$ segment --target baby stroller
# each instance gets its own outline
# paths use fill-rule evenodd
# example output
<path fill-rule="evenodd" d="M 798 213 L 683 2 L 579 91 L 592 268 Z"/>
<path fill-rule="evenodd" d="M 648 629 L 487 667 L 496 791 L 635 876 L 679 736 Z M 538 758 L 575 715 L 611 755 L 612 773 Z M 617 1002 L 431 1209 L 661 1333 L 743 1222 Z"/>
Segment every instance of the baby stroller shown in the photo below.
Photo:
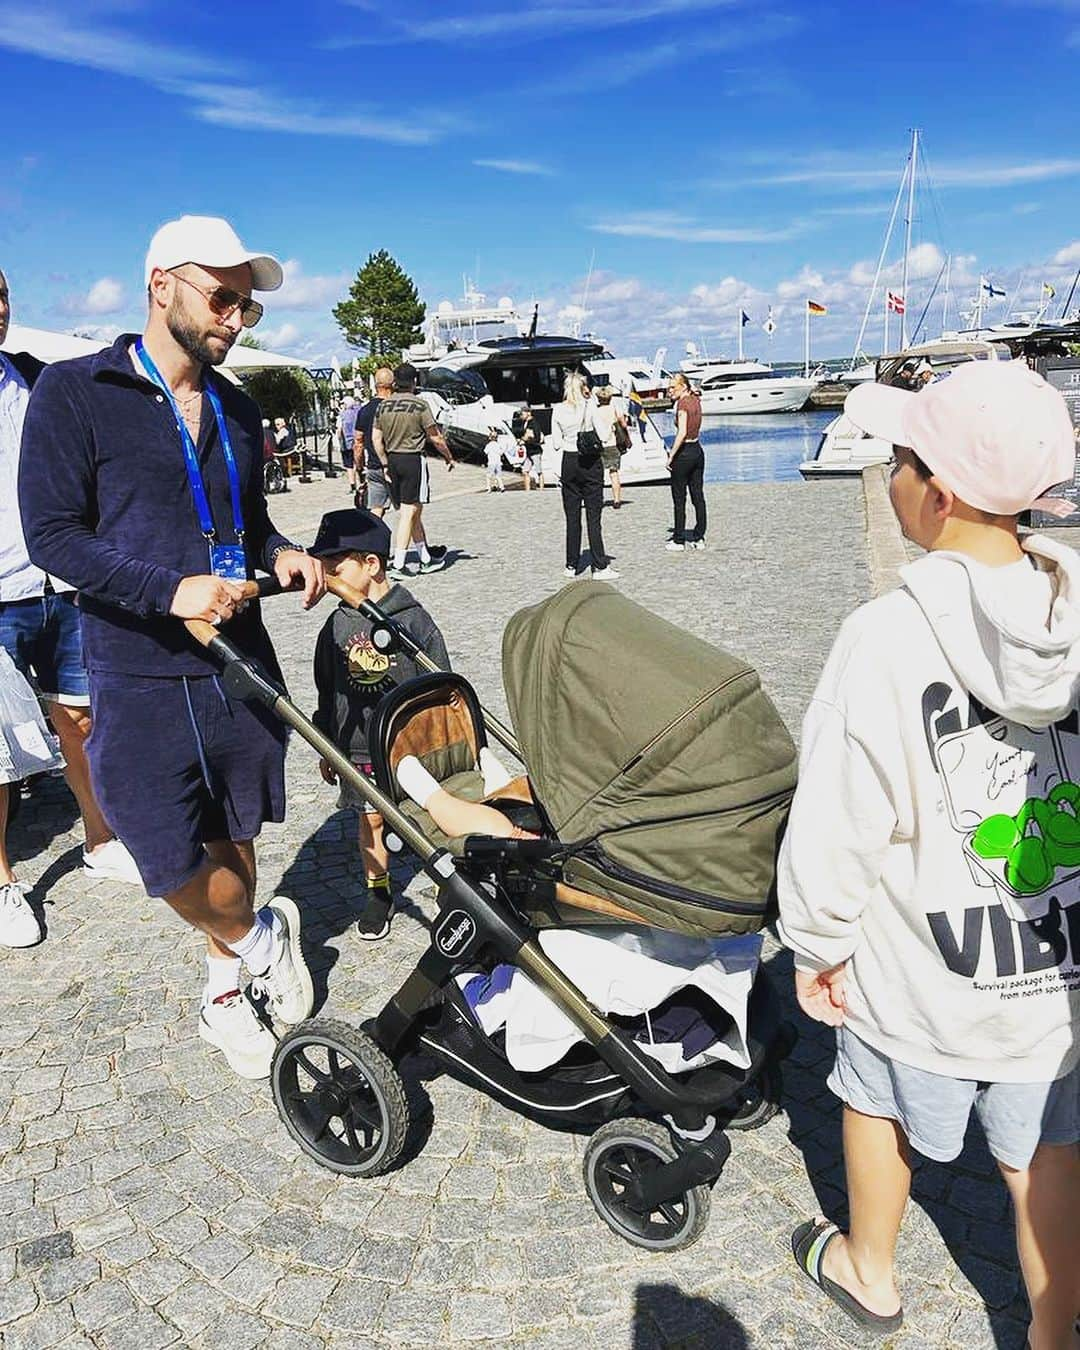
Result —
<path fill-rule="evenodd" d="M 374 781 L 359 772 L 257 667 L 208 624 L 188 625 L 222 662 L 229 696 L 259 701 L 290 725 L 384 815 L 391 848 L 409 848 L 439 890 L 431 943 L 403 985 L 363 1030 L 316 1018 L 293 1029 L 279 1041 L 270 1081 L 281 1119 L 303 1149 L 330 1169 L 359 1177 L 393 1169 L 410 1135 L 409 1103 L 397 1065 L 419 1046 L 451 1074 L 543 1123 L 592 1132 L 583 1157 L 584 1185 L 601 1218 L 624 1239 L 649 1250 L 675 1250 L 696 1241 L 707 1223 L 711 1191 L 731 1152 L 726 1130 L 755 1128 L 776 1112 L 780 1089 L 779 1064 L 794 1040 L 763 971 L 754 977 L 746 1014 L 747 1068 L 717 1061 L 681 1074 L 670 1073 L 613 1017 L 603 1015 L 543 949 L 542 931 L 580 925 L 662 930 L 702 939 L 757 932 L 768 918 L 776 850 L 795 780 L 795 747 L 752 668 L 646 611 L 603 583 L 581 582 L 514 616 L 503 639 L 503 673 L 514 731 L 480 705 L 469 683 L 459 674 L 433 671 L 395 688 L 378 707 L 370 739 Z M 504 1048 L 480 1028 L 455 976 L 507 963 L 526 975 L 578 1030 L 583 1043 L 555 1066 L 538 1073 L 515 1070 Z M 398 787 L 393 772 L 402 755 L 416 755 L 446 789 L 475 801 L 485 798 L 476 762 L 489 734 L 529 766 L 529 775 L 502 788 L 491 802 L 540 838 L 444 837 Z M 421 656 L 411 639 L 377 608 L 334 581 L 330 587 L 372 619 L 375 647 Z"/>

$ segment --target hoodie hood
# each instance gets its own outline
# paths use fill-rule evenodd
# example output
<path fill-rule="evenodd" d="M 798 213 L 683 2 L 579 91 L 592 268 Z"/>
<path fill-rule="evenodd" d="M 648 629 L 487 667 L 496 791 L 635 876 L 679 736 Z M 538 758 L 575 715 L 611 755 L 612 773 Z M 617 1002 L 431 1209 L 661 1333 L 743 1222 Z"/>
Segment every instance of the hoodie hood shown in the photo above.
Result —
<path fill-rule="evenodd" d="M 995 569 L 957 552 L 933 552 L 901 569 L 902 582 L 924 614 L 946 658 L 962 685 L 985 706 L 1021 725 L 1034 728 L 1053 725 L 1074 707 L 1080 681 L 1080 563 L 1074 550 L 1044 536 L 1031 535 L 1021 545 L 1039 572 L 1031 588 L 1016 586 L 1014 566 Z M 1041 595 L 1046 603 L 1032 606 L 1031 600 Z"/>
<path fill-rule="evenodd" d="M 394 584 L 388 593 L 380 600 L 376 602 L 381 610 L 388 616 L 400 616 L 409 610 L 416 610 L 421 608 L 420 603 L 407 588 L 399 584 Z"/>

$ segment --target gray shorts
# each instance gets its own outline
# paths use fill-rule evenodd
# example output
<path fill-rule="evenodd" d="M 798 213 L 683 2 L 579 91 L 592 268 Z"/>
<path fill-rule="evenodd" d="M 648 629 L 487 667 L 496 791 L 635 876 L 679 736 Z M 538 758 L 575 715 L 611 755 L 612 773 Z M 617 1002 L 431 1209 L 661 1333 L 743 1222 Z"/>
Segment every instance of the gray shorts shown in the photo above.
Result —
<path fill-rule="evenodd" d="M 368 508 L 384 508 L 393 504 L 385 470 L 381 467 L 370 467 L 366 468 L 367 496 L 367 502 Z"/>
<path fill-rule="evenodd" d="M 837 1057 L 827 1085 L 840 1099 L 859 1113 L 896 1120 L 915 1150 L 938 1162 L 948 1162 L 960 1154 L 972 1105 L 984 1131 L 991 1153 L 1000 1163 L 1017 1170 L 1026 1169 L 1040 1143 L 1066 1145 L 1080 1142 L 1080 1064 L 1064 1077 L 1052 1083 L 981 1082 L 952 1078 L 899 1063 L 866 1044 L 844 1026 L 837 1031 Z"/>

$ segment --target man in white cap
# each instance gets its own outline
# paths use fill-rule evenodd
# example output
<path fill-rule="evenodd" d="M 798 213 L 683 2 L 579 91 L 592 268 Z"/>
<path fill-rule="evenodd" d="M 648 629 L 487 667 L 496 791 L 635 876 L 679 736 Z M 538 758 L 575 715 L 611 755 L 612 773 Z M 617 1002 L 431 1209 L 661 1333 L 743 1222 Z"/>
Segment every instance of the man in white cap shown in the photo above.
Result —
<path fill-rule="evenodd" d="M 208 975 L 198 1031 L 245 1077 L 268 1075 L 275 1041 L 240 991 L 240 963 L 247 966 L 278 1022 L 296 1023 L 312 1010 L 312 985 L 300 947 L 299 916 L 294 902 L 280 896 L 256 915 L 254 840 L 264 822 L 284 817 L 284 733 L 274 719 L 225 697 L 214 663 L 182 626 L 186 618 L 230 623 L 230 637 L 277 675 L 278 665 L 255 603 L 241 613 L 242 583 L 262 567 L 286 585 L 302 583 L 305 607 L 317 601 L 325 588 L 321 564 L 277 532 L 269 519 L 262 487 L 263 434 L 258 407 L 216 372 L 243 328 L 256 324 L 263 311 L 251 292 L 280 287 L 283 272 L 276 258 L 246 248 L 223 219 L 187 215 L 157 230 L 144 264 L 149 312 L 143 335 L 125 334 L 96 356 L 54 364 L 38 380 L 26 414 L 19 488 L 28 549 L 34 562 L 78 587 L 95 731 L 88 750 L 92 781 L 104 814 L 131 852 L 147 889 L 208 936 Z"/>
<path fill-rule="evenodd" d="M 1079 1344 L 1073 1325 L 1080 1307 L 1080 571 L 1075 550 L 1038 534 L 1019 537 L 1017 517 L 1051 488 L 1075 477 L 1074 431 L 1062 396 L 1020 361 L 972 362 L 916 393 L 868 383 L 849 394 L 844 412 L 859 428 L 894 445 L 891 499 L 902 530 L 927 553 L 901 570 L 902 587 L 867 603 L 844 623 L 806 715 L 797 790 L 779 864 L 780 935 L 794 954 L 797 999 L 808 1016 L 837 1028 L 836 1062 L 827 1084 L 844 1104 L 843 1137 L 850 1215 L 848 1233 L 819 1216 L 795 1229 L 791 1244 L 800 1269 L 861 1326 L 878 1334 L 894 1333 L 903 1321 L 892 1262 L 911 1183 L 911 1151 L 948 1163 L 960 1153 L 973 1110 L 1012 1198 L 1020 1262 L 1031 1309 L 1030 1350 L 1058 1350 Z"/>

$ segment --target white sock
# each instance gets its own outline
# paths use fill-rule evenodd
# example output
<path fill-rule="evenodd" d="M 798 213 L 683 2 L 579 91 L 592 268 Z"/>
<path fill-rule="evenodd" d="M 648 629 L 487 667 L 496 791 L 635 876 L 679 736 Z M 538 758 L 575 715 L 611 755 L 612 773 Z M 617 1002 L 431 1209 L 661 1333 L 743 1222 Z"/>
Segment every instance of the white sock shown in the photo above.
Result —
<path fill-rule="evenodd" d="M 499 760 L 490 748 L 486 746 L 480 749 L 478 758 L 479 768 L 482 775 L 485 795 L 489 795 L 513 781 L 511 774 Z"/>
<path fill-rule="evenodd" d="M 216 999 L 239 989 L 241 962 L 238 957 L 219 958 L 208 955 L 206 959 L 207 967 L 207 981 L 203 996 L 203 1006 L 208 1005 Z"/>
<path fill-rule="evenodd" d="M 433 794 L 441 786 L 415 756 L 405 756 L 399 763 L 396 770 L 396 777 L 401 787 L 414 802 L 424 809 Z"/>
<path fill-rule="evenodd" d="M 395 549 L 393 559 L 393 564 L 396 569 L 400 570 L 404 569 L 406 560 L 407 553 L 407 549 Z"/>
<path fill-rule="evenodd" d="M 430 563 L 431 557 L 425 540 L 418 545 L 419 556 L 422 564 Z"/>
<path fill-rule="evenodd" d="M 280 925 L 276 916 L 271 914 L 270 922 L 263 918 L 261 912 L 256 915 L 255 924 L 243 938 L 230 944 L 236 956 L 240 958 L 251 974 L 261 977 L 269 968 L 273 959 L 275 934 Z"/>

